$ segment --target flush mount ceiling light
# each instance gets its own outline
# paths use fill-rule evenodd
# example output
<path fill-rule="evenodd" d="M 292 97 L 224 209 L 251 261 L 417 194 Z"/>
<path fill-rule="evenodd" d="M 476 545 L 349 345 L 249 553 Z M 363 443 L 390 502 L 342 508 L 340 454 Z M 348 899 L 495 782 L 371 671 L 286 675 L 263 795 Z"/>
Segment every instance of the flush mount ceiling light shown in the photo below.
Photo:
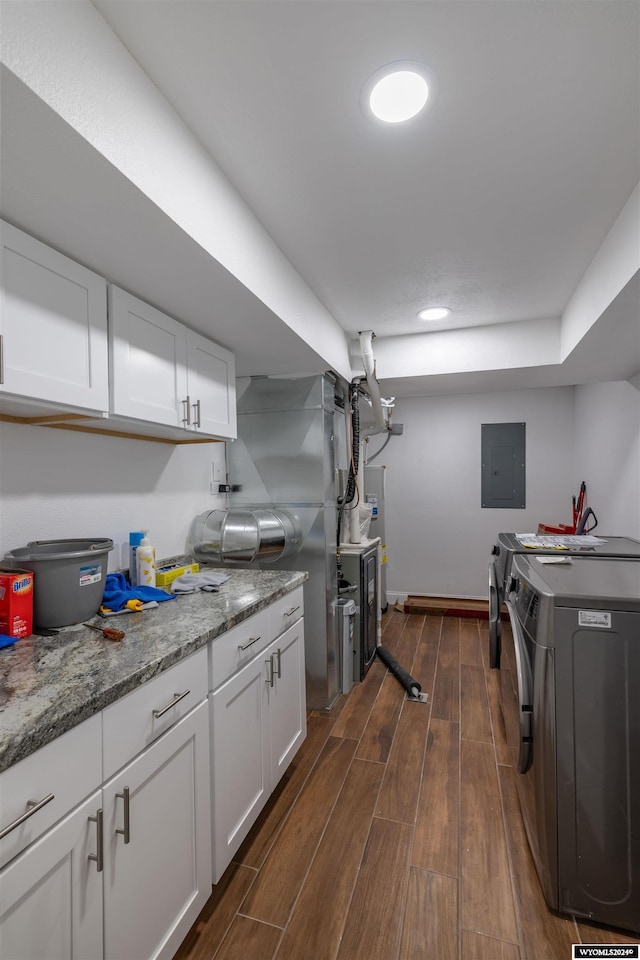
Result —
<path fill-rule="evenodd" d="M 423 64 L 412 61 L 399 61 L 387 65 L 374 73 L 365 84 L 362 96 L 362 103 L 366 112 L 377 119 L 390 124 L 400 123 L 412 118 L 433 102 L 436 88 L 435 76 Z"/>
<path fill-rule="evenodd" d="M 443 307 L 431 307 L 423 310 L 418 313 L 418 319 L 425 321 L 434 321 L 446 318 L 451 312 L 449 308 Z"/>

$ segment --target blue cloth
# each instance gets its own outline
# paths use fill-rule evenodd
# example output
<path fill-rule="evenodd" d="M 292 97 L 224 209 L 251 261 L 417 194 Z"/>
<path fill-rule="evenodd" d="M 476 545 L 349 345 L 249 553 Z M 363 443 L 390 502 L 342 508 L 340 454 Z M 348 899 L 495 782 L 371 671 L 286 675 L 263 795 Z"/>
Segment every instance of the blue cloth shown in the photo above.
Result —
<path fill-rule="evenodd" d="M 135 599 L 145 602 L 171 600 L 175 599 L 175 597 L 160 589 L 148 586 L 130 586 L 123 573 L 111 573 L 106 576 L 102 605 L 111 610 L 117 611 L 123 609 L 128 601 Z"/>
<path fill-rule="evenodd" d="M 0 648 L 6 647 L 11 645 L 17 642 L 21 638 L 8 635 L 0 634 Z"/>

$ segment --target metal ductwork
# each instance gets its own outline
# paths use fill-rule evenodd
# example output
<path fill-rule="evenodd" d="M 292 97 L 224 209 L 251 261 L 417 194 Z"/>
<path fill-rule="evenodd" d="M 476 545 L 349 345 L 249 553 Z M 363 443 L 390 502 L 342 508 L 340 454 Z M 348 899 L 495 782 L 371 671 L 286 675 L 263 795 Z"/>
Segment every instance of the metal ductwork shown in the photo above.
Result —
<path fill-rule="evenodd" d="M 189 547 L 195 558 L 203 562 L 236 563 L 248 563 L 258 560 L 268 563 L 275 562 L 287 556 L 300 544 L 293 519 L 282 510 L 236 508 L 228 510 L 214 510 L 203 513 L 196 517 L 192 523 L 189 535 Z"/>

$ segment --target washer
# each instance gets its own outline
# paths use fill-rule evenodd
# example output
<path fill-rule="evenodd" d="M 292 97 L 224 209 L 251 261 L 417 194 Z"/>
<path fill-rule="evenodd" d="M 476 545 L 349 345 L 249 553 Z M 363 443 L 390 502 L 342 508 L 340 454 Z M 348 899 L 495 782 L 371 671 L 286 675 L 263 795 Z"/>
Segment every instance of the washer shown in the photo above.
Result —
<path fill-rule="evenodd" d="M 541 538 L 536 534 L 499 533 L 496 542 L 492 548 L 489 566 L 489 659 L 491 667 L 496 668 L 500 667 L 501 610 L 508 588 L 513 557 L 519 554 L 541 554 L 558 555 L 558 547 L 526 547 L 523 543 L 542 539 L 564 544 L 566 549 L 561 552 L 591 558 L 604 557 L 631 558 L 640 558 L 640 541 L 625 537 L 557 536 Z"/>
<path fill-rule="evenodd" d="M 554 910 L 640 933 L 640 560 L 573 557 L 551 564 L 548 557 L 515 555 L 512 566 L 512 589 L 506 602 L 512 631 L 504 630 L 501 672 L 501 707 L 527 836 L 546 903 Z"/>

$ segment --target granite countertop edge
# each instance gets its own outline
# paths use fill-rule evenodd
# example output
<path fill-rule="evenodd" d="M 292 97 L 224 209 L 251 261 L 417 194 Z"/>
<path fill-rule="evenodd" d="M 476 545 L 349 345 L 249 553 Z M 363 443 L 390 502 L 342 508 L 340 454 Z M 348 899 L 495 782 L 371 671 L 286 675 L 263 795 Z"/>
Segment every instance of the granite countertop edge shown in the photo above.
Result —
<path fill-rule="evenodd" d="M 83 624 L 61 629 L 56 637 L 29 637 L 0 652 L 0 773 L 102 710 L 303 584 L 309 574 L 299 571 L 236 570 L 217 593 L 190 594 L 161 604 L 157 609 L 108 619 L 93 618 L 92 622 L 124 630 L 127 638 L 121 643 L 105 640 L 96 633 L 89 638 Z"/>

